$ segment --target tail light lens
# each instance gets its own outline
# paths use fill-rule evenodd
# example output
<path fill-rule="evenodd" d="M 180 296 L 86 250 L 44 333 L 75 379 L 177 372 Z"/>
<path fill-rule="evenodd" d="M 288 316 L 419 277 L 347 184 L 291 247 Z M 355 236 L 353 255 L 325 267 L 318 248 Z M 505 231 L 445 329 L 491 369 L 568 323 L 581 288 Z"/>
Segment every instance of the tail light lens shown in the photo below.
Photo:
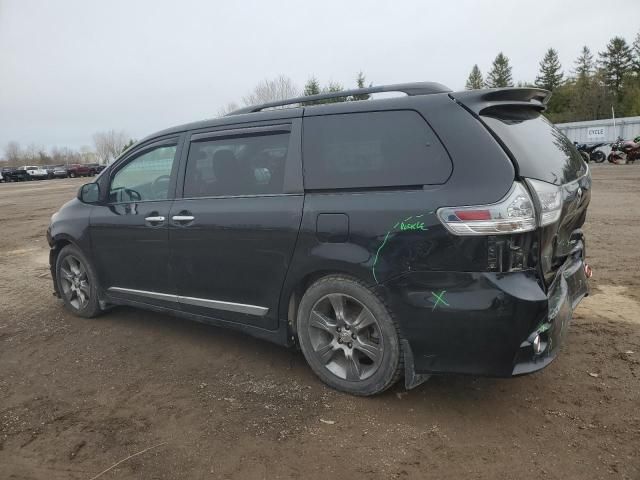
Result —
<path fill-rule="evenodd" d="M 518 233 L 536 230 L 536 217 L 533 202 L 526 188 L 520 182 L 514 182 L 513 187 L 505 197 L 497 203 L 477 206 L 447 207 L 437 209 L 437 215 L 444 226 L 452 233 L 458 235 L 493 235 Z"/>
<path fill-rule="evenodd" d="M 563 202 L 562 187 L 537 180 L 527 179 L 527 181 L 536 195 L 539 204 L 540 216 L 540 226 L 545 226 L 556 222 L 560 218 L 562 209 Z"/>

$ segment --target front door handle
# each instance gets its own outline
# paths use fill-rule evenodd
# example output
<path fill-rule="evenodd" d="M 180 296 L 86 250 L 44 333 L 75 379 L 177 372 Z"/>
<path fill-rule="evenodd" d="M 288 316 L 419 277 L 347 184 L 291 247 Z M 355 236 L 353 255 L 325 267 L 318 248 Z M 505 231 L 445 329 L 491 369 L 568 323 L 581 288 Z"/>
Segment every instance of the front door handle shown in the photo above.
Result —
<path fill-rule="evenodd" d="M 147 224 L 151 226 L 156 226 L 161 224 L 165 222 L 165 217 L 163 216 L 149 216 L 145 218 L 146 225 Z"/>

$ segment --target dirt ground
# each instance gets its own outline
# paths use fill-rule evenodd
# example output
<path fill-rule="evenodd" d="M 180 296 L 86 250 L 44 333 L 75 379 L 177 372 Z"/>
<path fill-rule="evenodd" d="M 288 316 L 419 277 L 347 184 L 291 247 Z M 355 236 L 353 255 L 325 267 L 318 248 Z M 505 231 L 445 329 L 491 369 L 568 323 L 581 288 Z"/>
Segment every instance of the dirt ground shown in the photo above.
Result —
<path fill-rule="evenodd" d="M 557 479 L 640 478 L 640 166 L 597 165 L 592 167 L 594 186 L 586 229 L 588 261 L 594 266 L 593 292 L 578 309 L 561 355 L 547 370 L 511 380 L 453 376 L 437 377 L 407 393 L 399 386 L 375 398 L 363 399 L 340 394 L 324 386 L 307 367 L 301 354 L 235 332 L 123 307 L 92 321 L 72 317 L 52 295 L 45 230 L 51 214 L 75 193 L 83 179 L 0 185 L 0 479 L 90 479 L 126 457 L 154 446 L 102 475 L 101 479 L 231 478 L 235 479 L 316 478 Z"/>

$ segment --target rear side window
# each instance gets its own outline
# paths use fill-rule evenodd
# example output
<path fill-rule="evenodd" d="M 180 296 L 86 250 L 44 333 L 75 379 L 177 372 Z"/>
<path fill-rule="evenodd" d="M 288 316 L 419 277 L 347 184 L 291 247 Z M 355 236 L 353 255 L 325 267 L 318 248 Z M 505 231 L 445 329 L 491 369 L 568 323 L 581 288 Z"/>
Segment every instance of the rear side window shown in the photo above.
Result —
<path fill-rule="evenodd" d="M 251 135 L 192 142 L 189 150 L 184 187 L 184 197 L 234 196 L 282 194 L 290 133 L 281 134 Z"/>
<path fill-rule="evenodd" d="M 367 188 L 440 184 L 447 180 L 452 170 L 451 162 L 443 146 L 423 118 L 415 111 L 385 111 L 308 117 L 304 119 L 304 140 L 303 138 L 305 189 L 316 189 Z"/>
<path fill-rule="evenodd" d="M 482 118 L 504 143 L 514 156 L 521 176 L 540 180 L 559 185 L 567 183 L 578 178 L 586 172 L 586 166 L 581 156 L 572 143 L 565 135 L 538 112 L 530 110 L 507 110 L 503 109 L 488 115 L 483 115 Z"/>

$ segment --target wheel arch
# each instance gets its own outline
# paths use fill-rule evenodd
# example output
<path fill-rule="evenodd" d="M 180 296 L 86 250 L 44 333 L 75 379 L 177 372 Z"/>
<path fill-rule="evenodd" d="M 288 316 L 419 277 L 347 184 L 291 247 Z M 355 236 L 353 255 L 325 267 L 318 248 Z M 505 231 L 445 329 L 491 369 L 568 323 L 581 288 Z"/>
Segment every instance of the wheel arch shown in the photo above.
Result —
<path fill-rule="evenodd" d="M 54 293 L 59 296 L 56 267 L 58 257 L 63 248 L 69 245 L 72 245 L 83 253 L 85 257 L 89 258 L 87 253 L 76 239 L 69 235 L 62 233 L 51 238 L 49 242 L 50 247 L 49 258 L 50 269 L 54 285 Z"/>
<path fill-rule="evenodd" d="M 364 274 L 359 274 L 350 269 L 328 268 L 311 270 L 298 274 L 295 280 L 289 279 L 281 297 L 279 317 L 286 320 L 287 326 L 287 337 L 290 343 L 297 345 L 298 341 L 297 336 L 297 329 L 296 325 L 297 315 L 301 299 L 308 288 L 314 283 L 324 277 L 338 275 L 352 278 L 360 283 L 362 283 L 369 287 L 375 286 L 368 280 Z"/>

